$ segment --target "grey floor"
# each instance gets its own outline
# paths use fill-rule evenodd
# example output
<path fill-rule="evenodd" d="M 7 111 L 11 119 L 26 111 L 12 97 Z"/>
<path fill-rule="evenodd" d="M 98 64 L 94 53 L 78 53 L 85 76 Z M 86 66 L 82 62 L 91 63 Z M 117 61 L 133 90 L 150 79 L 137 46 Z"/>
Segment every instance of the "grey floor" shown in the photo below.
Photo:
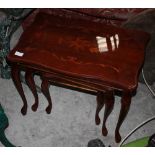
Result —
<path fill-rule="evenodd" d="M 9 119 L 9 126 L 6 130 L 6 134 L 9 140 L 14 144 L 18 146 L 78 146 L 87 146 L 88 141 L 92 139 L 99 138 L 104 142 L 106 146 L 117 146 L 114 140 L 114 132 L 120 108 L 120 98 L 116 96 L 115 100 L 116 100 L 114 109 L 107 122 L 107 125 L 109 133 L 107 137 L 103 137 L 101 133 L 101 125 L 97 126 L 96 127 L 94 119 L 96 104 L 96 98 L 95 96 L 66 89 L 54 86 L 50 86 L 50 92 L 52 97 L 53 103 L 53 110 L 50 115 L 46 114 L 45 109 L 47 105 L 47 102 L 44 96 L 40 92 L 39 96 L 40 104 L 37 112 L 32 112 L 31 107 L 34 101 L 34 99 L 29 89 L 26 85 L 23 85 L 24 91 L 26 95 L 29 104 L 27 116 L 23 116 L 20 112 L 22 106 L 22 102 L 13 84 L 12 80 L 6 80 L 0 79 L 0 101 Z M 139 83 L 137 94 L 133 97 L 131 107 L 127 117 L 120 130 L 123 138 L 130 131 L 140 123 L 152 116 L 155 115 L 155 101 L 152 97 L 145 85 Z M 137 131 L 129 140 L 129 141 L 149 135 L 153 134 L 155 131 L 155 120 Z M 40 79 L 35 76 L 35 80 L 39 86 L 40 84 Z M 102 119 L 104 110 L 104 108 L 100 115 Z"/>
<path fill-rule="evenodd" d="M 116 100 L 114 109 L 107 122 L 107 125 L 109 133 L 107 137 L 103 137 L 101 133 L 101 125 L 96 127 L 94 118 L 96 106 L 96 97 L 91 95 L 70 90 L 58 87 L 52 86 L 50 88 L 50 92 L 52 97 L 53 103 L 53 110 L 50 115 L 46 114 L 45 109 L 47 105 L 47 102 L 43 94 L 39 94 L 39 98 L 40 102 L 39 107 L 37 112 L 32 112 L 31 107 L 34 101 L 34 99 L 29 89 L 26 85 L 22 85 L 27 98 L 29 106 L 27 115 L 23 117 L 20 112 L 22 105 L 22 101 L 13 84 L 12 80 L 5 80 L 0 78 L 0 101 L 9 119 L 9 126 L 6 130 L 6 134 L 8 138 L 14 145 L 21 146 L 78 146 L 87 146 L 88 140 L 99 138 L 104 142 L 106 146 L 117 146 L 114 140 L 114 133 L 120 109 L 120 98 L 116 96 L 115 100 Z M 139 84 L 136 96 L 133 97 L 131 107 L 127 117 L 122 126 L 120 131 L 123 138 L 127 134 L 140 123 L 149 118 L 155 115 L 155 101 L 152 97 L 145 85 L 139 83 Z M 136 132 L 129 140 L 129 141 L 149 135 L 155 134 L 155 121 L 145 126 Z M 11 42 L 11 49 L 17 43 L 20 36 L 22 32 L 21 26 L 13 36 Z M 39 86 L 40 84 L 40 79 L 35 76 L 35 80 Z M 100 115 L 102 119 L 103 117 L 104 108 Z M 2 146 L 1 142 L 0 146 Z"/>

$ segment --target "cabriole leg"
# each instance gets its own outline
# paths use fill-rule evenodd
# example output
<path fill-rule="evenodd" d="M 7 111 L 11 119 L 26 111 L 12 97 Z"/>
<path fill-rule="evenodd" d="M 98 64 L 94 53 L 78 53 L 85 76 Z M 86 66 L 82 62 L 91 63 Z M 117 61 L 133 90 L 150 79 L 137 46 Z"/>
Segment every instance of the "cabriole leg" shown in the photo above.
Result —
<path fill-rule="evenodd" d="M 52 106 L 52 102 L 49 91 L 49 83 L 47 79 L 43 78 L 42 80 L 41 89 L 43 93 L 48 101 L 49 104 L 46 109 L 46 111 L 49 115 L 51 112 Z"/>
<path fill-rule="evenodd" d="M 113 109 L 114 105 L 114 92 L 112 91 L 107 91 L 105 94 L 105 109 L 103 122 L 102 129 L 102 133 L 105 137 L 108 133 L 108 131 L 106 127 L 106 123 L 107 119 L 111 113 Z"/>
<path fill-rule="evenodd" d="M 123 95 L 121 101 L 121 108 L 119 117 L 115 132 L 115 139 L 118 144 L 121 140 L 121 137 L 119 131 L 120 128 L 129 110 L 131 102 L 131 97 L 132 97 L 130 92 L 126 92 L 128 91 L 124 92 L 123 91 Z"/>
<path fill-rule="evenodd" d="M 104 105 L 104 93 L 102 92 L 98 92 L 97 95 L 96 99 L 97 101 L 97 106 L 96 110 L 95 119 L 96 125 L 99 125 L 101 121 L 100 122 L 99 113 L 100 112 Z"/>
<path fill-rule="evenodd" d="M 38 106 L 38 96 L 35 83 L 34 80 L 34 76 L 32 71 L 26 71 L 25 79 L 27 84 L 32 92 L 34 96 L 35 100 L 35 102 L 32 106 L 32 110 L 35 111 L 37 110 Z"/>
<path fill-rule="evenodd" d="M 24 93 L 20 79 L 20 71 L 18 66 L 12 66 L 11 72 L 12 76 L 12 81 L 13 79 L 14 85 L 15 85 L 17 90 L 21 97 L 23 101 L 23 105 L 24 104 L 21 110 L 21 113 L 24 115 L 26 115 L 27 111 L 27 101 Z"/>

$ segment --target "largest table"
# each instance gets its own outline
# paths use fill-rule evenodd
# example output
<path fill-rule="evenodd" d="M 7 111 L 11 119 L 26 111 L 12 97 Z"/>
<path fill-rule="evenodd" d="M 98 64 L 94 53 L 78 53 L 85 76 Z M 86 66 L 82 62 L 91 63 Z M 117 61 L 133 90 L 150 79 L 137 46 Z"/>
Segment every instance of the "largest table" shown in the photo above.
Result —
<path fill-rule="evenodd" d="M 49 91 L 49 84 L 54 83 L 63 86 L 96 94 L 97 96 L 97 107 L 95 117 L 96 125 L 100 124 L 99 112 L 105 104 L 105 111 L 103 121 L 102 132 L 104 136 L 108 133 L 106 126 L 106 120 L 112 111 L 114 104 L 114 97 L 117 91 L 121 93 L 121 109 L 115 132 L 115 136 L 116 142 L 120 142 L 121 138 L 119 131 L 120 127 L 128 112 L 131 102 L 132 95 L 133 95 L 137 88 L 138 82 L 138 76 L 143 64 L 144 58 L 144 51 L 149 38 L 149 34 L 140 31 L 128 30 L 107 25 L 88 21 L 58 17 L 49 15 L 44 13 L 39 13 L 36 17 L 34 23 L 25 30 L 16 47 L 12 50 L 8 56 L 8 60 L 12 67 L 12 78 L 17 89 L 22 98 L 24 105 L 21 111 L 24 116 L 27 110 L 27 103 L 21 83 L 19 74 L 22 69 L 26 72 L 25 79 L 35 98 L 35 102 L 31 109 L 36 112 L 38 105 L 38 95 L 35 87 L 35 83 L 33 77 L 36 74 L 40 75 L 42 82 L 41 89 L 49 103 L 48 107 L 46 109 L 47 113 L 50 113 L 52 108 L 52 102 Z"/>

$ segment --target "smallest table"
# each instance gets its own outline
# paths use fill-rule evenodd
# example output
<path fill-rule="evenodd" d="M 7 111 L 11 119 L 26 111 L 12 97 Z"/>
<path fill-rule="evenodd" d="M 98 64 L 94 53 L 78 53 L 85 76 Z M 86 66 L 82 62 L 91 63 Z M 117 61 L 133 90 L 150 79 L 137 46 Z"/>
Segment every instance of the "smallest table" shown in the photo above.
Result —
<path fill-rule="evenodd" d="M 28 85 L 32 91 L 35 98 L 35 102 L 31 109 L 36 112 L 38 105 L 38 95 L 35 87 L 35 83 L 33 77 L 34 74 L 38 74 L 42 79 L 41 89 L 50 104 L 48 106 L 45 111 L 50 114 L 52 107 L 52 102 L 48 88 L 50 83 L 55 83 L 59 85 L 84 91 L 96 94 L 97 96 L 97 107 L 95 117 L 96 125 L 100 124 L 99 112 L 105 104 L 105 111 L 103 120 L 102 131 L 103 135 L 106 136 L 108 132 L 105 124 L 108 117 L 112 111 L 114 104 L 114 96 L 116 91 L 120 91 L 122 93 L 121 106 L 121 110 L 115 132 L 115 136 L 116 142 L 120 142 L 121 138 L 119 131 L 120 127 L 128 112 L 130 106 L 132 94 L 136 90 L 138 82 L 138 76 L 144 61 L 144 50 L 149 37 L 147 33 L 119 28 L 102 24 L 80 20 L 76 20 L 65 18 L 52 16 L 44 13 L 39 13 L 36 17 L 34 22 L 24 32 L 17 46 L 8 54 L 8 60 L 12 67 L 12 78 L 17 89 L 22 98 L 24 105 L 21 111 L 25 116 L 27 109 L 27 102 L 22 87 L 19 74 L 20 70 L 24 70 L 26 73 L 25 77 Z"/>

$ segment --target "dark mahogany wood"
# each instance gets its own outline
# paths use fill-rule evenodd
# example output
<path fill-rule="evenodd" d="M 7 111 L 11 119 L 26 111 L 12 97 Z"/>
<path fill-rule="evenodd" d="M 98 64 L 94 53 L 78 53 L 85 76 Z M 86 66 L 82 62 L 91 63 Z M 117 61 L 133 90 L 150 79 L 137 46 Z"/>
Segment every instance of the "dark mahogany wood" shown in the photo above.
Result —
<path fill-rule="evenodd" d="M 114 104 L 114 91 L 121 91 L 123 94 L 121 104 L 121 109 L 119 118 L 115 132 L 115 138 L 118 143 L 121 139 L 119 130 L 128 112 L 131 101 L 131 94 L 137 89 L 138 81 L 138 76 L 144 61 L 144 51 L 150 36 L 147 33 L 139 31 L 125 29 L 98 23 L 88 21 L 57 17 L 43 13 L 38 13 L 32 25 L 27 28 L 22 35 L 18 44 L 8 55 L 8 60 L 13 67 L 12 70 L 12 76 L 15 84 L 24 102 L 24 109 L 27 109 L 27 104 L 18 76 L 19 69 L 27 71 L 31 70 L 41 76 L 43 81 L 41 87 L 42 91 L 49 103 L 48 107 L 46 108 L 46 112 L 50 114 L 52 107 L 52 102 L 49 91 L 49 84 L 55 83 L 66 86 L 70 88 L 76 88 L 83 91 L 92 92 L 97 95 L 97 105 L 95 117 L 95 121 L 97 125 L 101 122 L 99 114 L 105 104 L 105 111 L 103 120 L 102 131 L 103 135 L 107 135 L 108 132 L 106 126 L 106 122 L 108 117 L 112 111 Z M 32 75 L 29 71 L 26 75 L 27 82 L 35 98 L 35 103 L 32 109 L 36 110 L 38 106 L 38 98 Z M 26 113 L 23 109 L 22 112 Z"/>
<path fill-rule="evenodd" d="M 32 106 L 32 110 L 35 111 L 37 110 L 38 106 L 39 102 L 38 104 L 39 100 L 38 102 L 38 96 L 35 84 L 34 79 L 33 71 L 31 70 L 27 70 L 29 71 L 26 71 L 25 79 L 27 84 L 32 92 L 34 96 L 35 100 L 35 102 Z"/>
<path fill-rule="evenodd" d="M 21 113 L 24 115 L 26 115 L 27 111 L 27 101 L 24 93 L 20 79 L 20 69 L 16 66 L 12 66 L 11 72 L 12 76 L 12 79 L 16 87 L 18 92 L 20 95 L 22 99 L 24 104 L 21 110 Z"/>
<path fill-rule="evenodd" d="M 120 127 L 122 124 L 129 110 L 131 102 L 131 98 L 132 96 L 130 91 L 124 91 L 121 99 L 121 108 L 119 117 L 117 125 L 115 131 L 115 138 L 116 142 L 120 142 L 121 141 L 121 137 L 119 131 Z"/>
<path fill-rule="evenodd" d="M 114 106 L 114 92 L 112 91 L 107 91 L 105 94 L 105 110 L 103 122 L 102 129 L 102 133 L 105 137 L 108 133 L 108 131 L 106 127 L 106 122 L 108 117 L 112 111 Z"/>
<path fill-rule="evenodd" d="M 104 93 L 99 91 L 97 94 L 97 99 L 96 97 L 97 101 L 97 106 L 96 110 L 95 119 L 96 125 L 99 125 L 101 121 L 99 116 L 99 112 L 100 112 L 104 105 Z"/>
<path fill-rule="evenodd" d="M 50 114 L 51 113 L 52 105 L 52 101 L 50 96 L 49 87 L 49 82 L 46 78 L 42 78 L 42 80 L 41 89 L 43 93 L 48 101 L 48 105 L 46 109 L 47 114 Z"/>

